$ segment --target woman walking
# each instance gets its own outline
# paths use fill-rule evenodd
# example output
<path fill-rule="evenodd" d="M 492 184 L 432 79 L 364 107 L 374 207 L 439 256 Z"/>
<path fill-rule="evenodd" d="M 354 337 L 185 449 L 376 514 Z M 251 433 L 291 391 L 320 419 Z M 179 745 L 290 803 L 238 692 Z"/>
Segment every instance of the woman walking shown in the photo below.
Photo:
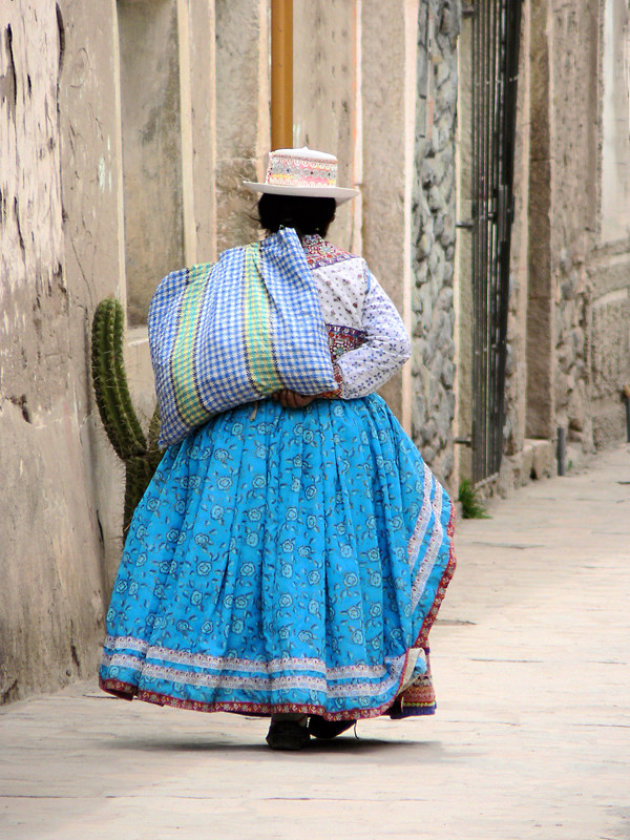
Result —
<path fill-rule="evenodd" d="M 286 244 L 313 288 L 326 328 L 334 378 L 326 393 L 312 394 L 281 386 L 270 397 L 224 410 L 168 448 L 132 520 L 107 617 L 107 636 L 99 679 L 104 690 L 120 696 L 202 711 L 227 711 L 270 716 L 269 747 L 299 750 L 312 737 L 334 737 L 360 718 L 433 713 L 435 705 L 428 664 L 428 633 L 455 565 L 451 543 L 452 505 L 377 391 L 409 357 L 409 340 L 397 311 L 362 258 L 343 251 L 324 239 L 338 204 L 352 198 L 357 191 L 336 187 L 336 158 L 306 149 L 272 152 L 265 183 L 247 185 L 262 194 L 259 203 L 260 223 L 268 235 L 260 250 Z"/>

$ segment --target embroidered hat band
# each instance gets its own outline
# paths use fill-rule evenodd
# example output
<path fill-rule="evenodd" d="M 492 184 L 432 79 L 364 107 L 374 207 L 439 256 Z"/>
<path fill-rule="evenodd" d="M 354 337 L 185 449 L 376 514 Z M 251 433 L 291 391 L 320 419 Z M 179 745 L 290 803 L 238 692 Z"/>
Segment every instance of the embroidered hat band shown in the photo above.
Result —
<path fill-rule="evenodd" d="M 280 149 L 270 152 L 269 161 L 265 182 L 259 183 L 244 181 L 244 185 L 253 190 L 263 193 L 334 198 L 338 205 L 358 195 L 359 190 L 337 187 L 337 158 L 332 155 L 305 147 L 297 149 Z"/>

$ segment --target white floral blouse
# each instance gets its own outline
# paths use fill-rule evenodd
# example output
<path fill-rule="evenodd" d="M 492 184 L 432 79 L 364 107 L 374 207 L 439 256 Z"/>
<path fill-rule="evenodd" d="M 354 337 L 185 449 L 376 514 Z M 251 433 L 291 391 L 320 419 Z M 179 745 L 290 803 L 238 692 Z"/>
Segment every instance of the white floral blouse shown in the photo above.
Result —
<path fill-rule="evenodd" d="M 361 397 L 374 392 L 392 377 L 410 356 L 410 341 L 398 311 L 369 269 L 364 259 L 341 249 L 317 235 L 302 237 L 306 258 L 316 281 L 323 316 L 329 332 L 329 339 L 336 377 L 340 389 L 337 395 L 345 399 Z"/>

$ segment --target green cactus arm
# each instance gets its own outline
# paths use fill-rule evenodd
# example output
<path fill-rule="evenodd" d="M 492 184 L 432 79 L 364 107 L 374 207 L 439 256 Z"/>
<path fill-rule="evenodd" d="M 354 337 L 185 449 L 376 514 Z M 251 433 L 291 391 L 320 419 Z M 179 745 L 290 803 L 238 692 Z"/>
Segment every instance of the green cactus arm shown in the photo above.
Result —
<path fill-rule="evenodd" d="M 128 427 L 130 444 L 133 439 L 133 452 L 138 454 L 146 452 L 147 445 L 145 436 L 132 403 L 128 386 L 124 363 L 123 346 L 124 339 L 125 319 L 122 304 L 114 298 L 116 315 L 115 320 L 115 351 L 114 358 L 116 382 L 118 383 L 121 400 L 121 405 Z"/>
<path fill-rule="evenodd" d="M 150 422 L 147 438 L 148 450 L 149 452 L 158 451 L 161 458 L 161 452 L 158 448 L 158 441 L 161 425 L 161 420 L 159 408 L 159 405 L 156 405 L 155 409 Z"/>
<path fill-rule="evenodd" d="M 112 401 L 111 388 L 111 358 L 113 353 L 115 308 L 110 305 L 109 300 L 101 302 L 95 311 L 92 328 L 92 379 L 99 413 L 109 439 L 116 452 L 121 459 L 125 460 L 124 432 L 122 419 L 119 412 L 111 410 Z"/>
<path fill-rule="evenodd" d="M 125 460 L 131 456 L 143 454 L 146 450 L 146 440 L 132 405 L 128 388 L 123 357 L 124 314 L 121 303 L 113 298 L 107 298 L 99 304 L 94 315 L 92 335 L 92 375 L 97 404 L 102 421 L 109 439 L 120 458 Z"/>

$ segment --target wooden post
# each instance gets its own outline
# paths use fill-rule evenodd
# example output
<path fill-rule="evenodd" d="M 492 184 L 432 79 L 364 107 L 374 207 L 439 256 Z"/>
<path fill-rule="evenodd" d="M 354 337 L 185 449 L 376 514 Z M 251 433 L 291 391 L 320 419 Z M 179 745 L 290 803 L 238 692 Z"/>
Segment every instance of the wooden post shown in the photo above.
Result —
<path fill-rule="evenodd" d="M 293 148 L 293 0 L 272 0 L 271 13 L 271 25 L 272 29 L 271 46 L 272 55 L 271 70 L 271 149 Z"/>

